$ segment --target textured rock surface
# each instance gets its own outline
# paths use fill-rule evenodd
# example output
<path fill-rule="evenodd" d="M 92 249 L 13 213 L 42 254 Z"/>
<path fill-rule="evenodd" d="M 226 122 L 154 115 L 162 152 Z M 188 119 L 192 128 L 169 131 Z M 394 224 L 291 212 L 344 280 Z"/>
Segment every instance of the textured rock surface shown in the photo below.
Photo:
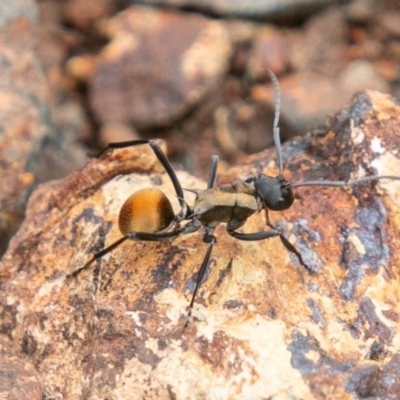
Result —
<path fill-rule="evenodd" d="M 38 144 L 47 132 L 46 117 L 46 100 L 45 77 L 37 60 L 37 53 L 34 48 L 35 42 L 33 33 L 35 25 L 35 5 L 29 1 L 23 1 L 18 4 L 0 6 L 1 15 L 0 26 L 0 52 L 3 62 L 0 80 L 0 158 L 1 165 L 0 174 L 0 254 L 4 252 L 9 237 L 15 232 L 22 217 L 24 205 L 34 183 L 38 157 Z"/>
<path fill-rule="evenodd" d="M 332 188 L 300 188 L 296 190 L 297 201 L 289 211 L 270 215 L 272 222 L 284 229 L 288 238 L 298 249 L 312 273 L 276 239 L 245 243 L 229 237 L 221 225 L 216 231 L 218 242 L 213 251 L 210 269 L 197 297 L 191 323 L 182 330 L 197 270 L 203 259 L 206 247 L 199 232 L 162 243 L 127 242 L 73 278 L 66 276 L 86 263 L 92 254 L 119 237 L 117 222 L 119 208 L 130 193 L 145 186 L 161 186 L 176 204 L 171 186 L 149 149 L 145 146 L 115 152 L 100 160 L 94 159 L 86 167 L 63 180 L 41 186 L 31 198 L 25 222 L 13 240 L 1 264 L 1 334 L 8 337 L 21 360 L 36 367 L 46 398 L 80 399 L 129 398 L 164 399 L 270 398 L 283 399 L 339 399 L 376 398 L 397 399 L 400 392 L 399 309 L 399 182 L 382 181 L 375 185 L 347 190 Z M 347 109 L 340 112 L 313 135 L 287 143 L 284 147 L 285 176 L 294 183 L 314 179 L 348 179 L 375 172 L 399 175 L 400 161 L 398 157 L 400 109 L 389 96 L 373 92 L 360 92 Z M 275 152 L 269 151 L 250 158 L 220 178 L 223 182 L 245 177 L 250 173 L 276 174 Z M 183 188 L 205 187 L 203 183 L 179 171 Z M 265 228 L 262 215 L 258 214 L 245 225 L 246 232 Z M 94 291 L 93 270 L 101 266 L 98 290 Z"/>
<path fill-rule="evenodd" d="M 0 361 L 1 365 L 0 378 L 0 398 L 6 400 L 16 400 L 27 399 L 38 400 L 43 399 L 43 388 L 41 384 L 41 379 L 39 374 L 31 363 L 20 357 L 19 351 L 14 351 L 11 341 L 6 336 L 0 335 Z"/>
<path fill-rule="evenodd" d="M 122 121 L 132 123 L 134 127 L 145 129 L 165 124 L 170 124 L 189 112 L 195 104 L 214 91 L 227 71 L 232 50 L 228 31 L 223 23 L 205 18 L 200 15 L 157 11 L 148 8 L 132 7 L 113 19 L 109 29 L 112 40 L 102 52 L 90 82 L 92 105 L 98 119 L 102 122 Z"/>
<path fill-rule="evenodd" d="M 75 111 L 65 107 L 55 110 L 57 93 L 62 92 L 61 96 L 65 101 L 65 91 L 60 89 L 60 79 L 51 81 L 53 91 L 50 95 L 49 76 L 51 67 L 47 70 L 41 57 L 40 38 L 38 34 L 38 21 L 36 3 L 28 0 L 0 4 L 0 57 L 2 61 L 0 79 L 0 236 L 0 255 L 4 253 L 9 239 L 17 229 L 22 220 L 27 199 L 37 183 L 50 179 L 60 178 L 83 163 L 85 158 L 80 149 L 65 150 L 65 146 L 72 143 L 82 122 Z M 46 47 L 47 54 L 54 54 Z"/>

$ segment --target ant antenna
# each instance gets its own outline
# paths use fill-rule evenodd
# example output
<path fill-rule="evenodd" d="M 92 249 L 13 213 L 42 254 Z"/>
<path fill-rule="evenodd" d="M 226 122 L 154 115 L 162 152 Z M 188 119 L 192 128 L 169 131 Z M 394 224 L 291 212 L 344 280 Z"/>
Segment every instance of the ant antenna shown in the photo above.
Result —
<path fill-rule="evenodd" d="M 367 183 L 376 181 L 384 179 L 395 180 L 400 180 L 400 177 L 396 176 L 376 175 L 372 175 L 364 177 L 361 178 L 353 179 L 346 181 L 329 181 L 325 180 L 315 181 L 309 181 L 301 183 L 291 185 L 291 188 L 295 188 L 309 186 L 315 186 L 338 187 L 352 187 L 357 184 L 364 182 Z"/>
<path fill-rule="evenodd" d="M 280 88 L 277 77 L 275 75 L 270 69 L 266 69 L 273 85 L 275 100 L 275 109 L 273 127 L 273 134 L 275 146 L 277 154 L 277 159 L 279 170 L 279 177 L 282 177 L 283 171 L 282 154 L 281 147 L 279 123 L 281 100 Z M 373 175 L 355 179 L 351 179 L 347 181 L 331 181 L 325 180 L 313 181 L 309 181 L 290 185 L 290 189 L 308 186 L 342 187 L 346 187 L 350 188 L 358 184 L 376 182 L 383 179 L 396 180 L 400 180 L 400 177 L 394 176 Z"/>
<path fill-rule="evenodd" d="M 267 72 L 270 78 L 273 85 L 274 90 L 275 104 L 275 108 L 273 128 L 273 135 L 275 146 L 277 153 L 279 172 L 279 176 L 282 176 L 283 172 L 283 168 L 281 148 L 280 133 L 279 125 L 278 127 L 279 122 L 281 103 L 281 98 L 279 84 L 277 79 L 275 75 L 271 70 L 267 69 Z"/>

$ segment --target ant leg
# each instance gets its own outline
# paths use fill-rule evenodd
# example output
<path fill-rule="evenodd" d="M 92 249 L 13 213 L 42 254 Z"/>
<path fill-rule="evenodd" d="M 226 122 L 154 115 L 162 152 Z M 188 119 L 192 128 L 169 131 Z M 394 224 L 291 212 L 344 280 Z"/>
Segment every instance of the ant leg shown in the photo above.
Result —
<path fill-rule="evenodd" d="M 67 278 L 77 276 L 80 272 L 88 267 L 92 263 L 96 260 L 101 258 L 116 248 L 125 241 L 129 239 L 130 240 L 153 241 L 161 241 L 175 238 L 181 233 L 181 229 L 175 230 L 166 232 L 150 233 L 137 233 L 133 232 L 126 235 L 122 237 L 100 251 L 94 254 L 87 263 L 86 263 L 81 267 L 71 273 L 67 275 Z"/>
<path fill-rule="evenodd" d="M 242 233 L 232 230 L 234 231 L 227 230 L 228 234 L 237 239 L 245 241 L 250 241 L 263 240 L 274 237 L 279 236 L 280 239 L 285 248 L 291 253 L 295 255 L 299 261 L 301 265 L 305 267 L 309 272 L 314 273 L 310 267 L 305 263 L 300 252 L 279 230 L 273 228 L 268 231 L 262 231 L 254 233 Z"/>
<path fill-rule="evenodd" d="M 211 189 L 214 188 L 216 179 L 216 174 L 219 157 L 219 156 L 214 154 L 213 156 L 212 154 L 211 160 L 208 178 L 207 185 L 207 189 Z"/>
<path fill-rule="evenodd" d="M 155 140 L 134 140 L 130 141 L 109 143 L 107 147 L 97 156 L 100 157 L 108 151 L 115 149 L 120 149 L 140 145 L 149 144 L 157 158 L 164 168 L 168 175 L 174 187 L 175 192 L 181 207 L 181 210 L 179 214 L 180 219 L 185 219 L 189 213 L 189 209 L 187 204 L 184 199 L 184 195 L 183 190 L 174 170 L 173 170 L 172 166 L 167 157 L 161 149 Z"/>
<path fill-rule="evenodd" d="M 241 220 L 231 220 L 227 223 L 226 228 L 228 234 L 233 237 L 240 240 L 247 241 L 254 241 L 267 239 L 273 237 L 279 236 L 282 234 L 269 223 L 268 215 L 266 212 L 266 224 L 272 228 L 267 231 L 262 231 L 251 233 L 242 233 L 237 231 L 237 229 L 243 226 L 247 219 Z"/>
<path fill-rule="evenodd" d="M 189 306 L 189 310 L 186 317 L 184 328 L 188 326 L 190 319 L 193 307 L 197 292 L 201 284 L 208 266 L 214 244 L 216 243 L 216 238 L 212 235 L 206 234 L 204 242 L 208 240 L 209 246 L 198 273 L 193 294 Z"/>
<path fill-rule="evenodd" d="M 274 229 L 272 229 L 268 231 L 263 231 L 252 233 L 241 233 L 234 230 L 229 230 L 227 229 L 228 234 L 237 239 L 245 241 L 253 241 L 262 240 L 278 236 L 281 236 L 281 234 L 278 230 Z"/>
<path fill-rule="evenodd" d="M 281 231 L 277 229 L 270 223 L 268 215 L 268 211 L 269 210 L 265 209 L 265 215 L 266 223 L 271 229 L 267 231 L 261 231 L 253 233 L 242 233 L 235 230 L 239 228 L 246 222 L 244 221 L 230 221 L 227 225 L 227 230 L 228 234 L 237 239 L 245 241 L 252 241 L 263 240 L 279 236 L 280 239 L 285 248 L 291 253 L 295 255 L 299 261 L 307 270 L 311 271 L 311 270 L 304 261 L 300 253 L 296 247 L 283 235 Z"/>
<path fill-rule="evenodd" d="M 217 168 L 219 159 L 218 155 L 212 154 L 211 159 L 208 177 L 207 184 L 207 190 L 214 188 L 216 180 L 217 174 Z M 182 233 L 189 233 L 199 229 L 203 225 L 194 219 L 192 222 L 186 225 L 186 230 Z M 197 216 L 192 212 L 189 216 L 190 211 L 186 216 L 186 219 L 191 219 Z M 195 193 L 197 196 L 201 191 L 196 190 L 192 189 L 185 189 L 185 190 Z"/>
<path fill-rule="evenodd" d="M 309 272 L 314 273 L 314 272 L 304 261 L 302 256 L 300 252 L 280 231 L 279 236 L 279 237 L 282 243 L 287 250 L 295 256 L 296 256 L 300 264 L 308 270 Z M 266 207 L 265 210 L 265 219 L 266 225 L 270 226 L 271 228 L 275 229 L 273 225 L 271 223 L 269 219 L 268 209 Z"/>
<path fill-rule="evenodd" d="M 74 277 L 78 275 L 81 271 L 85 269 L 93 262 L 97 259 L 101 258 L 113 250 L 121 244 L 126 240 L 129 238 L 126 236 L 124 236 L 119 239 L 113 243 L 102 250 L 96 253 L 92 256 L 88 262 L 87 262 L 81 267 L 69 274 L 67 274 L 67 278 Z"/>

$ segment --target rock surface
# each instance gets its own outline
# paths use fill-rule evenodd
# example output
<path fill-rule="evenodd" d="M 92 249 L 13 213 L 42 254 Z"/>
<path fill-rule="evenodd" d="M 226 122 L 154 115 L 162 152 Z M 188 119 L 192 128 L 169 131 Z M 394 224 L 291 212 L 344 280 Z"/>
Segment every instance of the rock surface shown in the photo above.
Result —
<path fill-rule="evenodd" d="M 33 34 L 36 16 L 34 4 L 29 1 L 23 1 L 19 4 L 10 6 L 0 6 L 1 19 L 0 24 L 0 53 L 2 60 L 2 71 L 0 77 L 0 183 L 0 255 L 4 252 L 8 240 L 16 230 L 22 218 L 25 202 L 33 187 L 38 158 L 38 145 L 47 132 L 48 127 L 45 121 L 47 111 L 45 81 L 45 77 L 37 60 L 37 53 L 34 49 L 35 41 Z"/>
<path fill-rule="evenodd" d="M 276 238 L 259 242 L 242 242 L 229 237 L 221 225 L 215 230 L 218 239 L 205 280 L 199 291 L 190 324 L 183 328 L 196 274 L 207 249 L 199 233 L 182 236 L 169 243 L 126 242 L 111 253 L 74 276 L 67 277 L 87 262 L 92 254 L 120 237 L 117 226 L 119 207 L 132 192 L 147 186 L 160 186 L 177 203 L 170 183 L 149 148 L 143 146 L 109 153 L 102 159 L 94 159 L 83 169 L 60 181 L 41 185 L 30 200 L 26 219 L 1 262 L 0 316 L 2 340 L 11 342 L 19 362 L 35 366 L 44 398 L 82 399 L 131 398 L 162 399 L 238 399 L 242 398 L 323 399 L 400 398 L 400 375 L 399 237 L 400 229 L 399 206 L 400 182 L 385 181 L 348 190 L 321 187 L 296 189 L 296 202 L 290 210 L 280 213 L 269 213 L 272 223 L 280 227 L 298 250 L 306 267 Z M 312 135 L 286 143 L 283 149 L 285 177 L 293 183 L 319 179 L 348 179 L 376 172 L 388 175 L 399 175 L 400 107 L 387 95 L 369 91 L 356 94 L 351 103 Z M 218 180 L 222 183 L 262 172 L 276 175 L 275 151 L 268 151 L 249 157 Z M 261 213 L 249 219 L 244 229 L 253 232 L 266 227 Z M 178 170 L 184 188 L 202 188 L 205 184 Z M 97 292 L 93 279 L 93 269 L 101 267 Z"/>
<path fill-rule="evenodd" d="M 210 20 L 199 15 L 158 11 L 139 7 L 132 7 L 119 15 L 111 21 L 109 29 L 112 40 L 102 51 L 90 81 L 91 98 L 92 105 L 97 117 L 102 123 L 116 121 L 133 124 L 134 128 L 149 129 L 155 126 L 168 125 L 185 115 L 198 103 L 215 90 L 228 70 L 228 64 L 232 51 L 231 42 L 225 25 L 217 21 Z"/>
<path fill-rule="evenodd" d="M 331 0 L 270 0 L 266 1 L 262 0 L 249 0 L 245 2 L 238 0 L 204 0 L 200 1 L 192 0 L 140 0 L 134 2 L 149 5 L 154 5 L 171 7 L 180 7 L 186 9 L 195 9 L 201 12 L 210 13 L 227 17 L 233 16 L 257 18 L 262 19 L 269 19 L 282 18 L 286 19 L 303 17 L 315 11 L 335 3 Z"/>
<path fill-rule="evenodd" d="M 0 4 L 0 55 L 2 62 L 0 78 L 0 246 L 0 256 L 4 253 L 9 239 L 15 232 L 22 220 L 27 199 L 38 182 L 62 177 L 83 163 L 85 158 L 80 148 L 66 149 L 74 140 L 82 124 L 78 111 L 73 106 L 67 109 L 66 104 L 56 104 L 61 107 L 55 111 L 55 94 L 58 90 L 50 91 L 49 78 L 50 73 L 44 66 L 39 45 L 38 22 L 36 3 L 28 0 Z M 47 54 L 52 53 L 47 46 Z M 65 97 L 65 90 L 61 96 Z"/>

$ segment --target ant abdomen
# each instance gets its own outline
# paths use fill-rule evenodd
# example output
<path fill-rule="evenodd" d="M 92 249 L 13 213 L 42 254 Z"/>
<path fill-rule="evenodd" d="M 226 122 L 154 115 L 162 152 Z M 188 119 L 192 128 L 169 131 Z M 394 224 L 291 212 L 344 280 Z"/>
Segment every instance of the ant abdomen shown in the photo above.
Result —
<path fill-rule="evenodd" d="M 119 229 L 124 236 L 132 232 L 139 233 L 154 233 L 162 231 L 169 227 L 175 219 L 175 215 L 171 203 L 165 194 L 159 188 L 146 188 L 138 191 L 131 195 L 125 202 L 121 208 L 119 215 Z"/>

